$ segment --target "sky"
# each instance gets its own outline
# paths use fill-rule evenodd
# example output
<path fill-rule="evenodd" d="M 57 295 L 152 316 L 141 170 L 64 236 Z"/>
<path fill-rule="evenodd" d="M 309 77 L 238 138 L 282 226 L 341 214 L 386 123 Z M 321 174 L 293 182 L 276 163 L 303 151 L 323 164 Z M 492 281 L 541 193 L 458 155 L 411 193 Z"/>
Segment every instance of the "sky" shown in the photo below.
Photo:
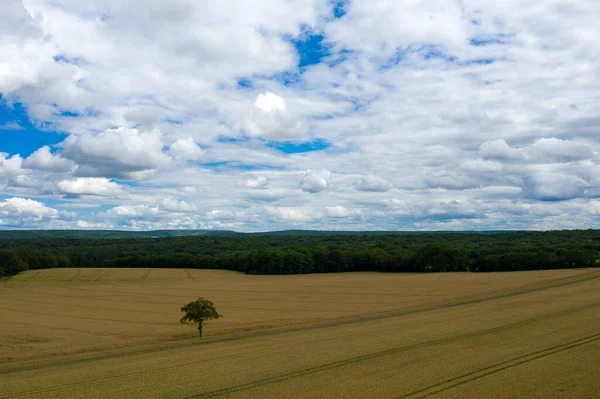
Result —
<path fill-rule="evenodd" d="M 359 230 L 533 230 L 600 228 L 600 25 L 598 0 L 406 0 L 269 0 L 102 0 L 2 0 L 0 19 L 0 229 L 229 229 L 248 232 L 289 229 Z"/>

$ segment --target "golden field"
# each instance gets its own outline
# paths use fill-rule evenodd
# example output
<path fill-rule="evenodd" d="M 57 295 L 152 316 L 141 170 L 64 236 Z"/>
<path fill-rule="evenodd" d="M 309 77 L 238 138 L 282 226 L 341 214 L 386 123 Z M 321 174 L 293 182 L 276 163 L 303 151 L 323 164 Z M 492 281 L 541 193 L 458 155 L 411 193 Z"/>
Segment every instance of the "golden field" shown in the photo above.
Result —
<path fill-rule="evenodd" d="M 55 269 L 25 272 L 0 284 L 0 398 L 358 398 L 501 398 L 524 397 L 551 398 L 600 398 L 600 269 L 479 274 L 467 273 L 413 274 L 355 273 L 282 276 L 252 276 L 226 271 L 164 269 Z M 179 307 L 201 295 L 212 300 L 224 318 L 206 323 L 203 338 L 198 338 L 195 325 L 179 325 Z"/>

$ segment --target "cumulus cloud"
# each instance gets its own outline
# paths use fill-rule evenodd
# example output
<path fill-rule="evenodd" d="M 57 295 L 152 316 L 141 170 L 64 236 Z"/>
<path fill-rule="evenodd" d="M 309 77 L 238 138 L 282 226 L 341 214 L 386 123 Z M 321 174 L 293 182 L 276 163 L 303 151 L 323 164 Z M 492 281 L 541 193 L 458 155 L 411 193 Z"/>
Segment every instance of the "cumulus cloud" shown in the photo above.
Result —
<path fill-rule="evenodd" d="M 509 146 L 504 139 L 496 139 L 482 144 L 479 149 L 480 154 L 484 159 L 503 160 L 522 160 L 526 159 L 526 154 L 513 147 Z"/>
<path fill-rule="evenodd" d="M 428 187 L 436 189 L 439 188 L 450 190 L 462 190 L 476 187 L 481 183 L 478 179 L 472 176 L 465 174 L 448 172 L 450 173 L 443 172 L 443 173 L 427 176 L 424 180 Z"/>
<path fill-rule="evenodd" d="M 57 183 L 57 188 L 60 194 L 75 195 L 113 196 L 122 194 L 122 189 L 120 185 L 106 178 L 75 178 L 68 180 L 63 180 Z"/>
<path fill-rule="evenodd" d="M 184 139 L 180 139 L 173 143 L 170 148 L 170 152 L 176 159 L 185 160 L 196 160 L 200 159 L 203 153 L 202 149 L 195 143 L 191 137 Z"/>
<path fill-rule="evenodd" d="M 230 210 L 214 210 L 214 209 L 206 213 L 206 217 L 210 220 L 227 220 L 231 221 L 236 219 L 236 213 Z"/>
<path fill-rule="evenodd" d="M 272 217 L 278 220 L 290 222 L 310 222 L 319 216 L 316 213 L 305 209 L 290 207 L 277 207 L 275 208 L 267 208 L 267 213 Z"/>
<path fill-rule="evenodd" d="M 153 218 L 158 216 L 161 214 L 161 210 L 157 207 L 153 207 L 144 205 L 122 205 L 120 206 L 116 206 L 104 213 L 107 216 L 113 217 L 132 218 L 143 218 L 148 217 Z"/>
<path fill-rule="evenodd" d="M 40 189 L 46 185 L 52 183 L 43 181 L 39 178 L 30 174 L 22 175 L 13 176 L 9 181 L 10 186 L 23 188 Z"/>
<path fill-rule="evenodd" d="M 76 223 L 76 227 L 81 229 L 85 229 L 90 228 L 90 223 L 86 221 L 80 220 L 79 219 Z"/>
<path fill-rule="evenodd" d="M 589 146 L 568 140 L 564 140 L 552 137 L 553 138 L 542 138 L 529 145 L 516 148 L 509 145 L 503 139 L 499 139 L 483 143 L 480 147 L 480 154 L 486 159 L 505 161 L 544 162 L 568 162 L 593 158 L 594 152 Z"/>
<path fill-rule="evenodd" d="M 165 110 L 161 108 L 156 106 L 140 105 L 127 110 L 123 115 L 125 119 L 135 125 L 141 125 L 154 126 L 158 124 L 165 115 Z"/>
<path fill-rule="evenodd" d="M 404 48 L 413 43 L 438 43 L 454 49 L 468 38 L 471 29 L 467 21 L 468 17 L 459 3 L 440 4 L 435 2 L 418 2 L 402 3 L 386 0 L 378 2 L 376 6 L 367 1 L 352 1 L 344 4 L 347 13 L 343 18 L 328 25 L 327 30 L 328 35 L 333 40 L 345 43 L 351 48 L 367 52 L 381 51 L 385 54 L 393 55 L 397 48 Z M 387 46 L 381 46 L 382 41 Z M 398 23 L 399 18 L 403 23 Z"/>
<path fill-rule="evenodd" d="M 9 154 L 0 152 L 0 175 L 9 176 L 13 176 L 22 175 L 28 173 L 28 170 L 22 169 L 23 159 L 18 155 L 9 156 Z"/>
<path fill-rule="evenodd" d="M 175 199 L 171 198 L 166 198 L 161 202 L 161 206 L 164 210 L 172 212 L 190 212 L 196 210 L 196 207 L 184 201 L 179 201 Z"/>
<path fill-rule="evenodd" d="M 293 115 L 289 110 L 284 98 L 268 91 L 258 95 L 250 111 L 245 124 L 245 130 L 250 136 L 254 136 L 276 140 L 296 140 L 303 139 L 306 135 L 308 131 L 304 122 Z"/>
<path fill-rule="evenodd" d="M 337 205 L 339 206 L 326 206 L 327 216 L 334 218 L 345 218 L 350 217 L 351 213 L 347 208 Z"/>
<path fill-rule="evenodd" d="M 544 201 L 557 201 L 568 200 L 585 196 L 585 190 L 590 187 L 589 183 L 577 176 L 561 173 L 541 171 L 536 171 L 526 177 L 525 181 L 524 194 L 529 198 Z"/>
<path fill-rule="evenodd" d="M 370 175 L 362 177 L 359 187 L 359 190 L 363 191 L 382 192 L 386 192 L 390 190 L 393 186 L 390 182 L 378 176 Z"/>
<path fill-rule="evenodd" d="M 24 130 L 1 130 L 1 137 L 29 144 L 3 148 L 29 148 L 33 127 L 71 135 L 61 144 L 43 140 L 32 155 L 24 151 L 0 155 L 0 193 L 4 198 L 65 195 L 78 214 L 68 226 L 101 223 L 110 217 L 109 225 L 130 228 L 233 228 L 244 230 L 303 228 L 402 229 L 501 229 L 600 226 L 590 213 L 600 192 L 600 127 L 597 1 L 585 0 L 557 6 L 556 2 L 493 2 L 478 0 L 455 2 L 348 1 L 309 0 L 272 2 L 266 9 L 249 0 L 233 2 L 216 0 L 155 2 L 141 14 L 137 4 L 129 2 L 4 0 L 0 17 L 0 107 L 8 109 L 8 121 L 23 121 Z M 85 213 L 75 206 L 84 202 L 113 206 L 111 213 Z M 126 191 L 109 179 L 136 180 Z M 334 2 L 345 11 L 332 19 Z"/>
<path fill-rule="evenodd" d="M 38 222 L 44 220 L 49 220 L 59 218 L 59 211 L 53 208 L 47 206 L 41 202 L 29 199 L 17 197 L 12 198 L 8 198 L 0 202 L 0 224 L 11 224 L 15 222 L 15 220 L 26 222 Z"/>
<path fill-rule="evenodd" d="M 65 172 L 69 171 L 75 167 L 75 164 L 71 161 L 66 159 L 59 155 L 52 154 L 48 146 L 44 146 L 37 150 L 24 160 L 23 166 L 27 168 L 36 169 L 53 172 Z"/>
<path fill-rule="evenodd" d="M 563 140 L 555 138 L 542 138 L 533 143 L 532 149 L 540 153 L 543 159 L 558 162 L 572 161 L 592 158 L 594 154 L 592 149 L 588 146 L 568 140 Z"/>
<path fill-rule="evenodd" d="M 61 66 L 55 65 L 53 57 L 56 50 L 52 43 L 44 39 L 44 34 L 39 24 L 25 8 L 22 0 L 6 0 L 3 4 L 3 11 L 0 16 L 0 93 L 12 93 L 24 88 L 38 85 L 43 82 L 48 82 L 66 72 Z"/>
<path fill-rule="evenodd" d="M 460 164 L 460 168 L 467 171 L 478 173 L 502 173 L 502 164 L 498 162 L 494 161 L 478 159 L 470 159 L 464 161 Z"/>
<path fill-rule="evenodd" d="M 331 173 L 327 170 L 307 170 L 304 178 L 301 185 L 302 190 L 311 193 L 316 193 L 327 189 L 330 185 L 329 179 L 331 178 Z"/>
<path fill-rule="evenodd" d="M 109 129 L 96 135 L 87 134 L 83 135 L 70 135 L 62 144 L 63 148 L 62 155 L 84 167 L 89 167 L 101 175 L 108 176 L 125 176 L 129 173 L 142 172 L 165 166 L 169 162 L 169 158 L 163 152 L 162 133 L 156 129 L 145 132 L 134 129 L 121 127 L 114 129 Z"/>
<path fill-rule="evenodd" d="M 242 182 L 243 186 L 244 186 L 251 189 L 264 189 L 268 188 L 269 184 L 269 183 L 268 179 L 264 176 L 258 175 L 247 175 Z"/>

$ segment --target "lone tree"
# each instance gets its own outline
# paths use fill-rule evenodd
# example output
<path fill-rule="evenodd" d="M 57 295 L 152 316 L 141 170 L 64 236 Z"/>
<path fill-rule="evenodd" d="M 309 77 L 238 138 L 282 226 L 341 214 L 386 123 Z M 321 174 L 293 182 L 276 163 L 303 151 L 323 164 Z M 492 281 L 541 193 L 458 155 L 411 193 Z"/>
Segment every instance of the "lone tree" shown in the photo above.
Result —
<path fill-rule="evenodd" d="M 199 335 L 202 336 L 203 322 L 206 320 L 217 319 L 223 316 L 217 312 L 212 301 L 203 298 L 199 298 L 195 301 L 193 301 L 181 308 L 181 312 L 185 312 L 185 316 L 181 318 L 180 323 L 198 322 L 198 327 Z"/>

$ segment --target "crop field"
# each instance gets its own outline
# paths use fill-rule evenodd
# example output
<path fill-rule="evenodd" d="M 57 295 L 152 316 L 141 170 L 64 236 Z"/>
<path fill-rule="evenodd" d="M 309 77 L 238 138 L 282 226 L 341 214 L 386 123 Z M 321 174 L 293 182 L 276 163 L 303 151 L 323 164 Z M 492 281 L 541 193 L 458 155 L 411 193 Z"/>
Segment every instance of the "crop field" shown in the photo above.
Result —
<path fill-rule="evenodd" d="M 473 398 L 599 398 L 600 390 L 600 269 L 586 269 L 482 274 L 468 273 L 407 274 L 353 273 L 276 276 L 257 276 L 214 270 L 152 269 L 52 269 L 26 272 L 0 283 L 0 399 L 9 398 Z M 196 325 L 180 325 L 180 307 L 200 296 L 211 299 L 224 318 L 205 323 L 203 338 L 196 337 Z"/>

